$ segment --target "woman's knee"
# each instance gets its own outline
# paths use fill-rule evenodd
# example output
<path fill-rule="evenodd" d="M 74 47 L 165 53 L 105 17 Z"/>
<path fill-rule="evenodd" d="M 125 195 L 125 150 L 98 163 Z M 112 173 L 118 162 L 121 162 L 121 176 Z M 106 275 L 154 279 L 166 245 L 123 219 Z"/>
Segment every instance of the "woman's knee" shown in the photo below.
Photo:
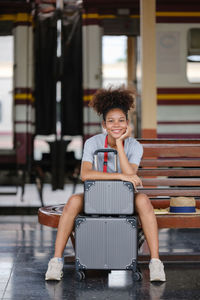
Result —
<path fill-rule="evenodd" d="M 146 194 L 144 194 L 140 193 L 136 195 L 135 200 L 135 207 L 137 212 L 142 212 L 146 213 L 151 212 L 153 211 L 153 207 L 150 200 Z"/>
<path fill-rule="evenodd" d="M 69 199 L 65 206 L 64 205 L 63 214 L 69 213 L 70 211 L 70 214 L 74 214 L 75 215 L 82 211 L 83 205 L 83 194 L 73 194 Z"/>

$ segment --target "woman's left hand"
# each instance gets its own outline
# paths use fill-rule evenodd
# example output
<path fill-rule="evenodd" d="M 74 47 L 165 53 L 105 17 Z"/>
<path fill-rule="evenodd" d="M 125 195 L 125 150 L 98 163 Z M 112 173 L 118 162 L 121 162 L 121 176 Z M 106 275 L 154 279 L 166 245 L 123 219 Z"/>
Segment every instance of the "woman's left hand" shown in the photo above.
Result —
<path fill-rule="evenodd" d="M 128 181 L 132 182 L 133 186 L 134 184 L 135 192 L 139 192 L 137 190 L 137 186 L 143 187 L 141 179 L 136 175 L 130 175 L 121 173 L 120 175 L 120 179 L 124 181 Z"/>

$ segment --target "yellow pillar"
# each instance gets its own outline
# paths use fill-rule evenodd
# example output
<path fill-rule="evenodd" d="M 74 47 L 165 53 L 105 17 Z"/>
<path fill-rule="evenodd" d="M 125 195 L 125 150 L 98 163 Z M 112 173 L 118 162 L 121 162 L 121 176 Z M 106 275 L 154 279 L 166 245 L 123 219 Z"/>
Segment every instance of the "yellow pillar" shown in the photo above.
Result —
<path fill-rule="evenodd" d="M 155 138 L 157 135 L 157 110 L 156 87 L 156 41 L 155 24 L 156 0 L 140 0 L 140 9 L 141 31 L 141 53 L 142 75 L 142 89 L 141 93 L 142 103 L 141 107 L 142 109 L 141 123 L 142 127 L 142 138 Z"/>

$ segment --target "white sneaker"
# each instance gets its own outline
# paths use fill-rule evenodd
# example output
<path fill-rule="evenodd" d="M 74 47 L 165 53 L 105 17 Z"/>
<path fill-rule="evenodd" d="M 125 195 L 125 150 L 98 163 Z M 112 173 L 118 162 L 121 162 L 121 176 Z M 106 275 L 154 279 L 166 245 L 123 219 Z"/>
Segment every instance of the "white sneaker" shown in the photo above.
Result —
<path fill-rule="evenodd" d="M 45 280 L 61 280 L 63 276 L 63 270 L 62 272 L 63 266 L 63 262 L 61 261 L 56 257 L 55 257 L 51 259 L 48 264 L 48 268 L 46 273 L 45 276 Z"/>
<path fill-rule="evenodd" d="M 150 281 L 164 281 L 162 282 L 166 281 L 166 278 L 164 270 L 164 266 L 163 263 L 158 259 L 155 258 L 151 259 L 151 260 L 149 264 L 150 274 Z"/>

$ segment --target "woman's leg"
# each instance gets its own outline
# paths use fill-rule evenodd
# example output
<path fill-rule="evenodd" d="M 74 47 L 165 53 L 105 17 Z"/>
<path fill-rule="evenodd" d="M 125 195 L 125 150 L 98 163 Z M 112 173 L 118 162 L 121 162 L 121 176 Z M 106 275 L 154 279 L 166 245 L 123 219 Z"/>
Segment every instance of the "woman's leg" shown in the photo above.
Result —
<path fill-rule="evenodd" d="M 63 253 L 69 237 L 73 229 L 74 225 L 74 221 L 77 215 L 82 211 L 83 207 L 83 194 L 73 194 L 69 199 L 67 203 L 64 207 L 62 215 L 60 218 L 58 228 L 57 237 L 56 235 L 55 250 L 54 257 L 62 257 Z"/>
<path fill-rule="evenodd" d="M 151 258 L 159 258 L 159 252 L 158 231 L 157 222 L 152 205 L 149 199 L 146 194 L 142 194 L 138 193 L 135 197 L 135 206 L 136 210 L 139 215 L 144 233 L 149 247 L 150 251 Z"/>

